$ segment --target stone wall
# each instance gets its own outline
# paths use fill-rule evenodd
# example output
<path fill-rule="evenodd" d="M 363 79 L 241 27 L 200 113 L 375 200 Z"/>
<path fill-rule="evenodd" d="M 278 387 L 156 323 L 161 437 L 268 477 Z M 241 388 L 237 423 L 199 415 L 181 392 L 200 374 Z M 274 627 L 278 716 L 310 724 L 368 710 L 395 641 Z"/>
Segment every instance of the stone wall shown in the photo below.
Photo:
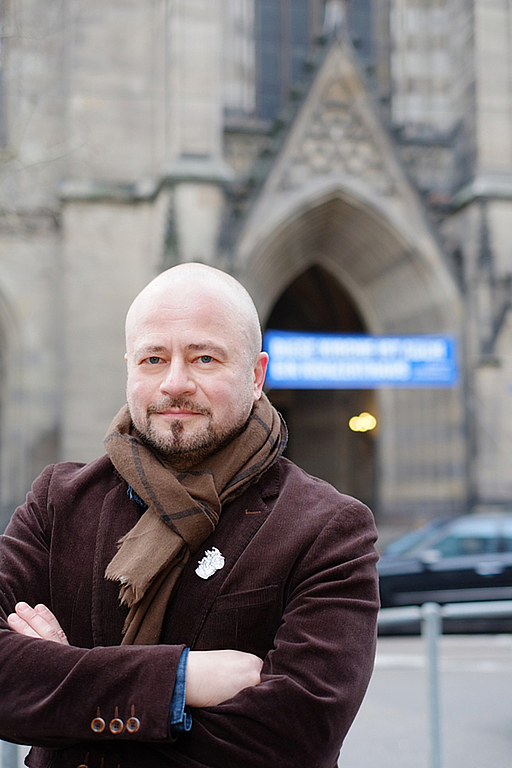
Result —
<path fill-rule="evenodd" d="M 452 394 L 379 393 L 376 400 L 385 419 L 379 437 L 378 496 L 388 515 L 416 502 L 421 514 L 460 510 L 466 498 L 476 506 L 512 503 L 510 462 L 511 330 L 512 117 L 510 32 L 511 0 L 382 0 L 374 5 L 374 71 L 362 67 L 346 29 L 338 29 L 337 47 L 315 48 L 308 90 L 297 91 L 279 123 L 271 126 L 254 115 L 256 63 L 253 0 L 154 0 L 149 4 L 126 0 L 27 0 L 3 5 L 1 52 L 2 98 L 0 141 L 0 501 L 4 516 L 45 463 L 62 458 L 87 460 L 101 453 L 104 430 L 124 398 L 123 316 L 135 293 L 159 270 L 183 260 L 200 260 L 232 270 L 252 289 L 264 321 L 287 286 L 313 263 L 322 267 L 345 289 L 371 333 L 460 330 L 462 386 Z M 403 409 L 413 414 L 402 424 Z"/>

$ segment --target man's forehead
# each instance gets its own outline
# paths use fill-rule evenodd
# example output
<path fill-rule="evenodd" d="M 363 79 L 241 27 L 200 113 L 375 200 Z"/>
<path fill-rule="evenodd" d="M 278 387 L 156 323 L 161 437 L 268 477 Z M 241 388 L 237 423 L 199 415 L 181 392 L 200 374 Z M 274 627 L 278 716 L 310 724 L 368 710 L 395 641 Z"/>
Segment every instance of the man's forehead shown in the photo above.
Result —
<path fill-rule="evenodd" d="M 200 302 L 191 301 L 184 297 L 181 301 L 171 302 L 163 298 L 159 301 L 152 302 L 140 307 L 127 318 L 127 328 L 131 328 L 135 333 L 142 332 L 159 332 L 204 333 L 209 329 L 214 333 L 232 332 L 239 323 L 234 322 L 238 316 L 236 309 L 228 304 L 217 300 L 212 300 Z"/>
<path fill-rule="evenodd" d="M 176 307 L 171 308 L 155 305 L 133 315 L 126 328 L 126 342 L 128 348 L 139 351 L 143 349 L 156 352 L 158 348 L 167 349 L 178 346 L 182 349 L 193 351 L 198 350 L 226 353 L 228 349 L 243 345 L 244 333 L 234 314 L 226 311 L 225 307 L 204 305 L 193 307 L 188 311 L 176 311 Z"/>
<path fill-rule="evenodd" d="M 212 281 L 210 271 L 193 273 L 185 269 L 172 280 L 165 276 L 150 283 L 137 297 L 130 308 L 126 320 L 127 346 L 131 337 L 139 332 L 143 326 L 158 325 L 164 326 L 167 321 L 175 323 L 177 328 L 183 329 L 187 325 L 191 327 L 196 325 L 203 326 L 222 334 L 229 342 L 248 346 L 250 356 L 256 355 L 261 348 L 261 336 L 257 312 L 249 296 L 240 284 L 219 279 L 216 274 Z"/>

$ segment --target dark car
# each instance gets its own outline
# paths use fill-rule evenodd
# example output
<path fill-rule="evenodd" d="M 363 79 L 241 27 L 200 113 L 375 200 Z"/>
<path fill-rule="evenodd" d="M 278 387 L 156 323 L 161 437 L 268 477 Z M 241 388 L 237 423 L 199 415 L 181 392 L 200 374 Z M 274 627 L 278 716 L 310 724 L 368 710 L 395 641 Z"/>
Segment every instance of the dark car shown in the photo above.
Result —
<path fill-rule="evenodd" d="M 446 603 L 512 599 L 512 513 L 503 512 L 462 516 L 448 521 L 436 521 L 401 538 L 385 549 L 378 564 L 382 607 L 420 605 L 426 602 Z"/>

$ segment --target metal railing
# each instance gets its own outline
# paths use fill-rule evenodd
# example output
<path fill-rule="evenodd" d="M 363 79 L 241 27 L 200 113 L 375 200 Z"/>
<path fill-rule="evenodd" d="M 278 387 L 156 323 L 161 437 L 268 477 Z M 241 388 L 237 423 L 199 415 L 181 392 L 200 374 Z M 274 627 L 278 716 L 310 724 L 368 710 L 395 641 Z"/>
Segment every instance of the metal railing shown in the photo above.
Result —
<path fill-rule="evenodd" d="M 0 742 L 0 764 L 1 768 L 24 768 L 24 760 L 29 748 L 8 742 Z"/>
<path fill-rule="evenodd" d="M 421 623 L 421 633 L 425 640 L 425 648 L 427 665 L 430 762 L 430 768 L 442 768 L 442 743 L 439 676 L 439 637 L 443 632 L 442 620 L 446 618 L 450 619 L 503 618 L 512 617 L 512 601 L 495 601 L 491 602 L 457 603 L 442 605 L 432 602 L 426 603 L 421 606 L 410 606 L 381 609 L 378 621 L 379 627 L 394 626 L 400 624 Z"/>

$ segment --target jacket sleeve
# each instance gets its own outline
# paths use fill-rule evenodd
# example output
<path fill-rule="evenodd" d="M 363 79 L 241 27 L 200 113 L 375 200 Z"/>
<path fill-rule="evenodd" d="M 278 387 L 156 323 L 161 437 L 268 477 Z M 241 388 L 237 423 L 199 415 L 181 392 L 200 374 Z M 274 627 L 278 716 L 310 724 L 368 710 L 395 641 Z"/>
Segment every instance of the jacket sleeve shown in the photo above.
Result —
<path fill-rule="evenodd" d="M 91 739 L 100 741 L 114 738 L 109 729 L 110 722 L 116 715 L 126 723 L 133 713 L 141 723 L 138 731 L 132 734 L 124 732 L 121 738 L 139 741 L 172 741 L 169 735 L 169 711 L 176 672 L 183 646 L 120 646 L 87 648 L 66 646 L 20 635 L 9 629 L 6 619 L 18 601 L 23 600 L 33 605 L 42 602 L 52 608 L 52 591 L 49 574 L 52 551 L 52 509 L 48 502 L 48 488 L 53 470 L 49 467 L 36 481 L 24 505 L 17 509 L 0 542 L 0 691 L 0 738 L 20 743 L 54 747 Z M 91 723 L 98 712 L 106 724 L 104 732 L 98 734 L 91 731 Z"/>
<path fill-rule="evenodd" d="M 313 766 L 335 766 L 343 740 L 363 699 L 373 668 L 376 634 L 376 620 L 379 604 L 376 569 L 375 530 L 371 514 L 365 506 L 354 500 L 322 529 L 313 543 L 306 548 L 290 579 L 288 597 L 280 626 L 275 637 L 274 647 L 264 660 L 262 682 L 259 686 L 243 690 L 235 697 L 219 706 L 193 712 L 193 726 L 191 732 L 180 737 L 177 747 L 198 764 L 219 768 L 226 765 L 266 768 L 275 763 L 278 754 L 280 768 L 309 768 Z"/>

